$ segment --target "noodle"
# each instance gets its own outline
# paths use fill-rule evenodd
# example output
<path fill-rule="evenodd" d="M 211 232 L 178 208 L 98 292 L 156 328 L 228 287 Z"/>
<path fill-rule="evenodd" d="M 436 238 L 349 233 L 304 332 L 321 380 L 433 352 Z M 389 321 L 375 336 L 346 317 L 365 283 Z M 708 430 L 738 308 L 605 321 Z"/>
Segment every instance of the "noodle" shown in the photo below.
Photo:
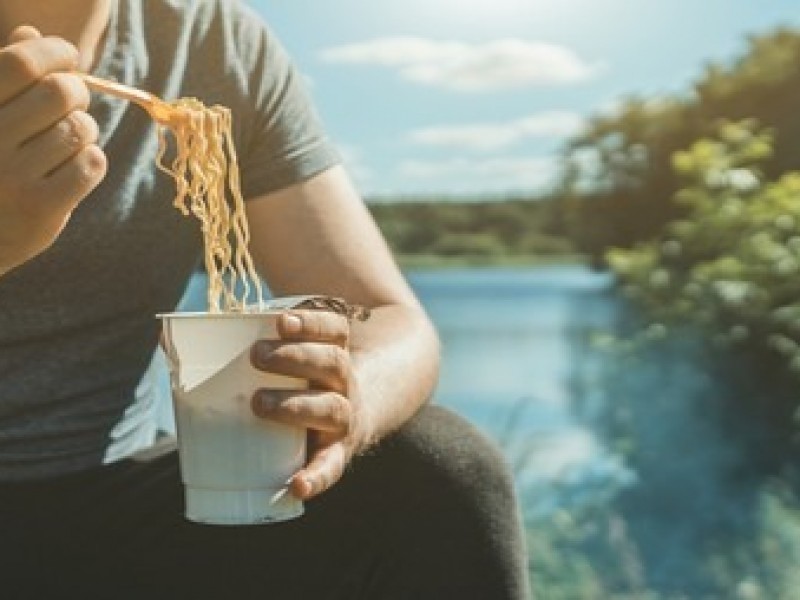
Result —
<path fill-rule="evenodd" d="M 185 215 L 193 215 L 200 221 L 203 238 L 205 267 L 208 275 L 208 312 L 243 312 L 247 310 L 247 299 L 254 290 L 259 309 L 263 307 L 263 291 L 248 248 L 250 237 L 240 185 L 239 169 L 232 137 L 232 123 L 230 110 L 221 106 L 207 107 L 196 99 L 185 98 L 169 103 L 174 113 L 168 126 L 175 138 L 178 153 L 170 165 L 163 163 L 167 145 L 166 126 L 158 125 L 159 145 L 156 161 L 157 166 L 176 181 L 177 191 L 173 205 Z"/>

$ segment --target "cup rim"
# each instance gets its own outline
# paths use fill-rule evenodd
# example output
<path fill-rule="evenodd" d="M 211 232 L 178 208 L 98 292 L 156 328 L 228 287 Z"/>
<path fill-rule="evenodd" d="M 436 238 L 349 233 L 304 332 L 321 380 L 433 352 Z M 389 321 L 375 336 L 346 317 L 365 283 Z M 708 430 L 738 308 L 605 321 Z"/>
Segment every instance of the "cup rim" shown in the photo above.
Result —
<path fill-rule="evenodd" d="M 258 312 L 220 312 L 198 311 L 185 311 L 162 313 L 156 313 L 156 318 L 164 320 L 169 319 L 186 319 L 190 320 L 211 319 L 246 319 L 261 318 L 278 315 L 286 312 L 285 309 L 266 309 Z"/>

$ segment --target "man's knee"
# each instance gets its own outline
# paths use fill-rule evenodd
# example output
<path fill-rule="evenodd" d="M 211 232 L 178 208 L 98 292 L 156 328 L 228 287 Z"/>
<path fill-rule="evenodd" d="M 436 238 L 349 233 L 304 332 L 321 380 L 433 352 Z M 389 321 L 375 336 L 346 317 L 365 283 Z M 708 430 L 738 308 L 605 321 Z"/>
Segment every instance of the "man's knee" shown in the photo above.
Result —
<path fill-rule="evenodd" d="M 464 419 L 443 408 L 428 405 L 399 430 L 385 439 L 367 454 L 357 458 L 343 480 L 319 499 L 319 518 L 342 529 L 343 542 L 368 555 L 371 565 L 382 564 L 384 589 L 394 590 L 386 594 L 375 593 L 369 597 L 451 598 L 526 598 L 527 578 L 524 542 L 511 474 L 497 446 Z"/>
<path fill-rule="evenodd" d="M 450 580 L 457 579 L 470 594 L 450 597 L 527 598 L 526 555 L 520 515 L 511 474 L 498 447 L 464 419 L 443 408 L 427 406 L 379 448 L 386 473 L 401 474 L 403 489 L 394 488 L 407 512 L 414 516 L 413 522 L 406 522 L 407 536 L 416 542 L 408 545 L 418 554 L 420 563 L 436 565 Z M 448 558 L 435 558 L 441 554 Z"/>
<path fill-rule="evenodd" d="M 512 476 L 498 447 L 466 420 L 450 411 L 439 406 L 426 406 L 397 432 L 385 441 L 378 453 L 382 455 L 385 467 L 391 464 L 390 470 L 413 484 L 433 480 L 439 493 L 446 491 L 483 500 L 488 493 L 495 501 L 514 503 L 514 488 Z"/>

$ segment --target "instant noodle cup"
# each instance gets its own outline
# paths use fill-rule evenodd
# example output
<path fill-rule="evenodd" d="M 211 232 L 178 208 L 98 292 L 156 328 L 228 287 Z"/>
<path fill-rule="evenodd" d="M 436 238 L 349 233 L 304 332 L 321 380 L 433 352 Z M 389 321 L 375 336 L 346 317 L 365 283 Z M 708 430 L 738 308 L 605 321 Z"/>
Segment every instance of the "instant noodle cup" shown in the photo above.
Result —
<path fill-rule="evenodd" d="M 264 312 L 228 313 L 175 313 L 158 315 L 163 323 L 162 343 L 168 360 L 177 433 L 181 474 L 185 490 L 185 517 L 199 523 L 227 525 L 247 525 L 287 520 L 303 514 L 303 503 L 288 492 L 288 481 L 306 462 L 306 431 L 257 417 L 251 409 L 251 399 L 255 391 L 262 388 L 304 390 L 309 386 L 305 380 L 263 372 L 253 367 L 250 360 L 252 346 L 259 339 L 279 339 L 276 322 L 282 310 L 268 310 Z"/>

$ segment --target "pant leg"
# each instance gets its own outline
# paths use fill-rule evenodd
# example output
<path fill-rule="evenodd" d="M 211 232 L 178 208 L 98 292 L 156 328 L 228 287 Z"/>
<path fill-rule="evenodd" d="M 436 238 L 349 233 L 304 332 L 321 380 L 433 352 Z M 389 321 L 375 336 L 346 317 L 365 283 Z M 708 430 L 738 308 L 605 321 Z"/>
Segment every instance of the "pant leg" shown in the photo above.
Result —
<path fill-rule="evenodd" d="M 362 598 L 422 599 L 463 598 L 488 599 L 519 599 L 528 597 L 527 567 L 518 507 L 510 474 L 499 451 L 463 419 L 440 407 L 427 407 L 372 453 L 358 459 L 342 486 L 332 489 L 323 509 L 328 520 L 346 512 L 371 524 L 367 528 L 383 543 L 383 549 L 376 551 L 381 560 L 373 564 L 372 579 L 364 582 Z"/>
<path fill-rule="evenodd" d="M 248 527 L 204 526 L 185 521 L 175 454 L 144 465 L 128 463 L 109 469 L 100 477 L 59 487 L 52 500 L 40 498 L 43 507 L 35 519 L 46 535 L 40 539 L 38 563 L 42 584 L 84 598 L 189 599 L 234 598 L 378 600 L 477 599 L 517 600 L 528 597 L 525 556 L 511 479 L 497 450 L 462 419 L 441 408 L 427 407 L 396 433 L 366 455 L 357 458 L 341 481 L 321 497 L 307 503 L 304 517 L 283 523 Z"/>

